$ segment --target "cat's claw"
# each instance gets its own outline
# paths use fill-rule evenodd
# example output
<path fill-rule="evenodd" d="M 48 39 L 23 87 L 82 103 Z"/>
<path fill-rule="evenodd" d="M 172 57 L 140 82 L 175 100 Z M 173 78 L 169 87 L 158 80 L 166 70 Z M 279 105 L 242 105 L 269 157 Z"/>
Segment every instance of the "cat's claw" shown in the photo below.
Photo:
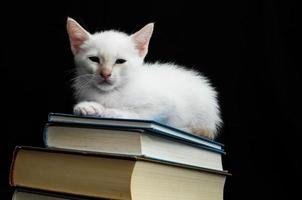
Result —
<path fill-rule="evenodd" d="M 102 116 L 104 114 L 105 108 L 101 105 L 95 102 L 81 102 L 77 104 L 74 107 L 73 111 L 75 115 L 85 115 Z"/>

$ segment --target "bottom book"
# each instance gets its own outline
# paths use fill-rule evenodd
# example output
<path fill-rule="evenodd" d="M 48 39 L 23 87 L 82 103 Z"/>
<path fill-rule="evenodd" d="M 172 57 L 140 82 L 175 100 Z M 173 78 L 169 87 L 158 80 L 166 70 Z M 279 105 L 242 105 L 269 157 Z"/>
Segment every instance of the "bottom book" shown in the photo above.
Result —
<path fill-rule="evenodd" d="M 68 195 L 55 193 L 49 193 L 41 191 L 31 190 L 22 189 L 18 188 L 17 190 L 16 188 L 13 194 L 12 200 L 88 200 L 87 198 L 82 198 L 75 196 Z M 97 198 L 99 200 L 109 200 L 111 199 Z M 94 199 L 89 198 L 89 200 L 93 200 Z M 94 198 L 95 200 L 97 199 L 95 198 Z"/>
<path fill-rule="evenodd" d="M 225 179 L 228 174 L 227 172 L 202 168 L 192 167 L 184 165 L 178 165 L 154 159 L 147 159 L 143 157 L 126 155 L 106 154 L 91 154 L 58 150 L 54 150 L 30 147 L 17 147 L 15 151 L 11 170 L 10 183 L 13 186 L 76 195 L 84 197 L 93 197 L 111 199 L 153 200 L 185 199 L 188 200 L 222 200 Z"/>

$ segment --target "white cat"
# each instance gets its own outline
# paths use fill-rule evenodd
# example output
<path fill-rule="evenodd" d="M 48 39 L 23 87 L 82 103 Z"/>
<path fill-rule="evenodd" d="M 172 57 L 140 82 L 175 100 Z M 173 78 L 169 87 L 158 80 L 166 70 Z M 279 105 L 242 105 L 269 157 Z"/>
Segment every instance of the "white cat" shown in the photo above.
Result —
<path fill-rule="evenodd" d="M 68 18 L 67 23 L 67 28 L 72 50 L 77 68 L 77 75 L 74 80 L 75 95 L 78 102 L 74 107 L 74 113 L 78 115 L 93 115 L 106 117 L 148 119 L 155 120 L 183 130 L 214 139 L 221 124 L 220 112 L 215 91 L 206 78 L 196 71 L 186 69 L 180 66 L 170 63 L 166 64 L 156 63 L 152 64 L 148 63 L 144 63 L 144 58 L 147 54 L 149 41 L 153 31 L 153 23 L 148 24 L 139 31 L 131 35 L 112 30 L 91 34 L 81 27 L 75 20 Z"/>

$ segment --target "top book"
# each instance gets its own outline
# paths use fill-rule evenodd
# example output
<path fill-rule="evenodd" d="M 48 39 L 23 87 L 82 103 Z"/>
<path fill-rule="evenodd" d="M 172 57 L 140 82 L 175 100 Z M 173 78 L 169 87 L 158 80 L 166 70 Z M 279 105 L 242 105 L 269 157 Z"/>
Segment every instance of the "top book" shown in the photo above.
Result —
<path fill-rule="evenodd" d="M 177 129 L 152 120 L 129 119 L 113 118 L 105 118 L 90 116 L 78 116 L 69 114 L 57 113 L 49 113 L 48 122 L 53 123 L 66 123 L 70 124 L 70 123 L 87 125 L 98 126 L 109 128 L 130 129 L 134 129 L 147 130 L 154 133 L 185 142 L 189 143 L 193 145 L 206 146 L 206 147 L 215 149 L 224 152 L 224 145 L 220 143 L 201 136 L 199 136 Z"/>

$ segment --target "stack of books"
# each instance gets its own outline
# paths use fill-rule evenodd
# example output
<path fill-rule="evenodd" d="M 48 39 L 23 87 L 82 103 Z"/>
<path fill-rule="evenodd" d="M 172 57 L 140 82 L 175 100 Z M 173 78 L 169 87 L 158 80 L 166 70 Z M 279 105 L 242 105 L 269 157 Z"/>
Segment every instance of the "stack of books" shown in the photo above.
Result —
<path fill-rule="evenodd" d="M 144 200 L 222 200 L 225 180 L 229 173 L 222 168 L 222 157 L 225 153 L 223 144 L 201 137 L 152 121 L 144 120 L 114 119 L 91 117 L 84 117 L 66 114 L 50 113 L 44 132 L 45 148 L 22 146 L 17 146 L 14 152 L 10 177 L 10 183 L 15 189 L 12 200 L 54 200 L 77 199 L 121 199 Z"/>

